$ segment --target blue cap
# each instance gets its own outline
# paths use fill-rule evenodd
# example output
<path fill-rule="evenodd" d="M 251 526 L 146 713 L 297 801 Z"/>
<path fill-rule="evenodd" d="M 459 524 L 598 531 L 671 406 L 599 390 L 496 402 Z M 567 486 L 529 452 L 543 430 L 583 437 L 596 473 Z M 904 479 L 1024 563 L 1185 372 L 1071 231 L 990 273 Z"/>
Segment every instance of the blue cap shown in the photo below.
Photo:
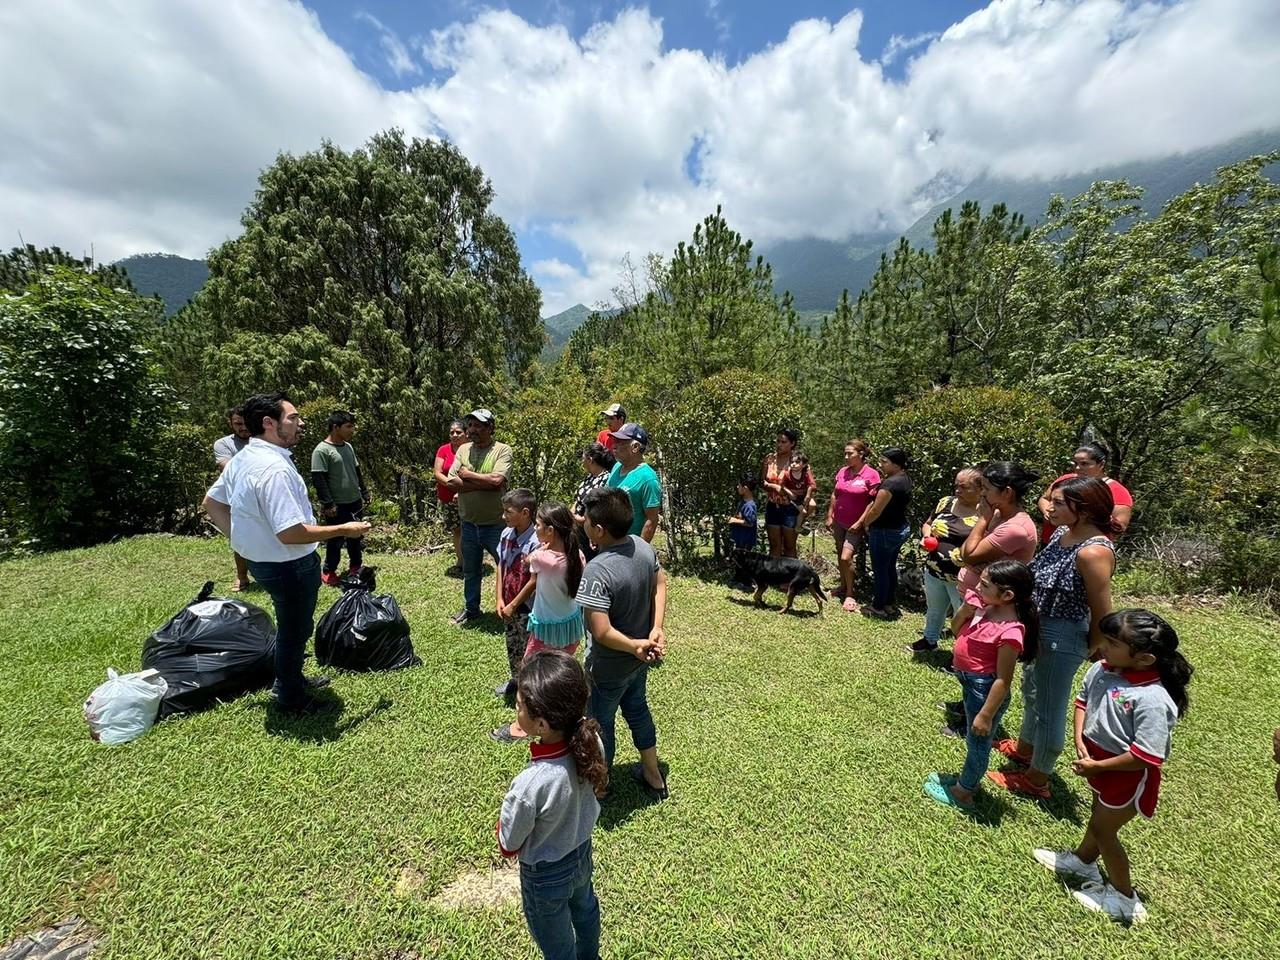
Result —
<path fill-rule="evenodd" d="M 649 437 L 647 431 L 637 423 L 626 423 L 616 431 L 609 433 L 614 439 L 629 441 L 636 441 L 643 447 L 647 447 L 649 441 Z"/>

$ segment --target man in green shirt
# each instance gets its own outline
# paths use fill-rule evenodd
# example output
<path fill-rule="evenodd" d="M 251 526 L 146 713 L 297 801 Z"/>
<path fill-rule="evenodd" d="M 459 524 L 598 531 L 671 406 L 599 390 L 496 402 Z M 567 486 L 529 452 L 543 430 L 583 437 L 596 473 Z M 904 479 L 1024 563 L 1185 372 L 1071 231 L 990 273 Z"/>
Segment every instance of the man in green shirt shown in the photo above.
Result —
<path fill-rule="evenodd" d="M 637 423 L 627 423 L 610 434 L 615 440 L 614 454 L 618 460 L 607 479 L 607 486 L 621 489 L 628 494 L 634 510 L 629 534 L 638 536 L 650 543 L 657 529 L 661 502 L 661 485 L 658 475 L 643 459 L 649 440 L 647 432 Z"/>
<path fill-rule="evenodd" d="M 512 463 L 512 452 L 509 446 L 494 440 L 495 418 L 491 411 L 480 407 L 464 417 L 469 441 L 459 448 L 447 475 L 447 486 L 458 493 L 457 499 L 462 530 L 461 538 L 464 580 L 464 608 L 450 620 L 460 626 L 481 616 L 481 585 L 484 552 L 489 552 L 497 566 L 499 540 L 504 527 L 502 497 L 506 489 Z"/>
<path fill-rule="evenodd" d="M 328 421 L 328 435 L 316 446 L 311 458 L 311 476 L 320 501 L 325 524 L 344 524 L 359 519 L 369 498 L 355 452 L 350 442 L 355 430 L 355 416 L 349 412 L 339 410 L 332 413 Z M 362 564 L 362 538 L 334 538 L 327 541 L 321 581 L 336 588 L 339 584 L 337 570 L 340 563 L 344 539 L 349 555 L 349 575 L 358 574 Z"/>

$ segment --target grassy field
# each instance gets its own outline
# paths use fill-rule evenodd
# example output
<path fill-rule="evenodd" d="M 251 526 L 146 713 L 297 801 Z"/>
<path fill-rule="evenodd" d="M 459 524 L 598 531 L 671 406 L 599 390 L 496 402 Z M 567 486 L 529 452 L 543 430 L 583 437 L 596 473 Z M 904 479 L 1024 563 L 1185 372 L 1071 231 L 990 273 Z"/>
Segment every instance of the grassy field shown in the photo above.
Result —
<path fill-rule="evenodd" d="M 927 771 L 959 769 L 964 746 L 939 736 L 936 701 L 954 694 L 954 680 L 903 653 L 920 617 L 886 625 L 852 617 L 830 604 L 822 617 L 755 611 L 714 583 L 675 577 L 668 621 L 671 655 L 649 686 L 673 797 L 648 806 L 625 775 L 596 832 L 596 883 L 604 915 L 604 951 L 608 957 L 1145 958 L 1273 958 L 1280 955 L 1280 810 L 1271 787 L 1270 730 L 1280 722 L 1280 653 L 1275 623 L 1224 611 L 1169 612 L 1197 669 L 1190 714 L 1178 729 L 1157 819 L 1126 830 L 1135 879 L 1153 916 L 1146 926 L 1127 930 L 1081 910 L 1029 856 L 1032 846 L 1074 844 L 1087 814 L 1086 787 L 1069 776 L 1051 805 L 988 795 L 976 823 L 925 799 L 920 786 Z M 111 749 L 90 742 L 79 706 L 109 667 L 137 669 L 143 639 L 213 577 L 225 586 L 232 570 L 225 542 L 153 537 L 0 565 L 0 942 L 76 913 L 107 935 L 94 958 L 501 958 L 534 956 L 517 905 L 458 905 L 440 895 L 460 878 L 483 877 L 497 862 L 493 828 L 500 800 L 528 752 L 496 745 L 485 733 L 509 715 L 489 692 L 506 669 L 502 638 L 493 630 L 457 631 L 444 618 L 459 607 L 461 584 L 442 577 L 445 557 L 387 557 L 380 584 L 401 600 L 425 666 L 402 673 L 336 677 L 332 688 L 345 704 L 341 716 L 293 725 L 274 720 L 261 693 L 189 719 L 166 721 L 134 744 Z M 618 763 L 635 757 L 623 731 Z"/>

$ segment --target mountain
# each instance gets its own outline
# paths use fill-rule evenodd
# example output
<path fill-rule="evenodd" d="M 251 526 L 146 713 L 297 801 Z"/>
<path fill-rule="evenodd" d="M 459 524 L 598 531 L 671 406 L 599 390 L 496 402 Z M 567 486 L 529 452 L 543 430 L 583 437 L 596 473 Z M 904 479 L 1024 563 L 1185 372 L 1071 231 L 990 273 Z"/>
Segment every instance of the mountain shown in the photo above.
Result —
<path fill-rule="evenodd" d="M 760 251 L 773 267 L 775 290 L 792 292 L 797 311 L 831 311 L 846 287 L 854 296 L 868 284 L 879 265 L 880 255 L 895 248 L 901 235 L 917 247 L 930 247 L 933 224 L 946 208 L 958 210 L 965 201 L 977 201 L 985 211 L 1000 201 L 1033 225 L 1041 220 L 1050 198 L 1057 193 L 1069 197 L 1083 193 L 1094 181 L 1124 179 L 1144 188 L 1142 206 L 1148 214 L 1156 214 L 1166 202 L 1198 183 L 1210 182 L 1219 167 L 1256 155 L 1280 149 L 1280 129 L 1252 134 L 1208 148 L 1153 160 L 1101 168 L 1086 173 L 1050 179 L 1018 179 L 983 176 L 931 208 L 902 234 L 858 234 L 841 243 L 815 239 L 785 241 Z"/>
<path fill-rule="evenodd" d="M 158 295 L 164 303 L 167 315 L 172 315 L 188 302 L 204 284 L 208 276 L 206 261 L 189 259 L 171 254 L 154 253 L 135 255 L 117 261 L 115 265 L 124 269 L 137 292 L 144 296 Z"/>
<path fill-rule="evenodd" d="M 559 353 L 572 333 L 590 316 L 593 310 L 580 303 L 552 316 L 543 318 L 543 323 L 549 339 L 548 351 L 553 354 Z"/>

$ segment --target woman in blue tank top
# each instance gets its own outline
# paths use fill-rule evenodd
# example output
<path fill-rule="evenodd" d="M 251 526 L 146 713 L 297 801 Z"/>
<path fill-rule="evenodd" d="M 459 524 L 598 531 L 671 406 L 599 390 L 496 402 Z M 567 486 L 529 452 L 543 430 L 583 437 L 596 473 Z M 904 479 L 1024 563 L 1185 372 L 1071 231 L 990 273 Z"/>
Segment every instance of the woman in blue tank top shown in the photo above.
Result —
<path fill-rule="evenodd" d="M 1006 789 L 1042 798 L 1049 797 L 1048 779 L 1063 748 L 1067 714 L 1078 668 L 1100 642 L 1099 623 L 1112 607 L 1110 582 L 1114 571 L 1113 498 L 1105 482 L 1095 477 L 1073 477 L 1056 484 L 1050 491 L 1048 520 L 1058 527 L 1047 546 L 1030 564 L 1035 577 L 1034 599 L 1041 619 L 1041 644 L 1035 662 L 1024 665 L 1022 680 L 1023 718 L 1018 740 L 1001 740 L 995 748 L 1010 759 L 1029 768 L 1024 772 L 991 771 L 987 776 Z"/>

